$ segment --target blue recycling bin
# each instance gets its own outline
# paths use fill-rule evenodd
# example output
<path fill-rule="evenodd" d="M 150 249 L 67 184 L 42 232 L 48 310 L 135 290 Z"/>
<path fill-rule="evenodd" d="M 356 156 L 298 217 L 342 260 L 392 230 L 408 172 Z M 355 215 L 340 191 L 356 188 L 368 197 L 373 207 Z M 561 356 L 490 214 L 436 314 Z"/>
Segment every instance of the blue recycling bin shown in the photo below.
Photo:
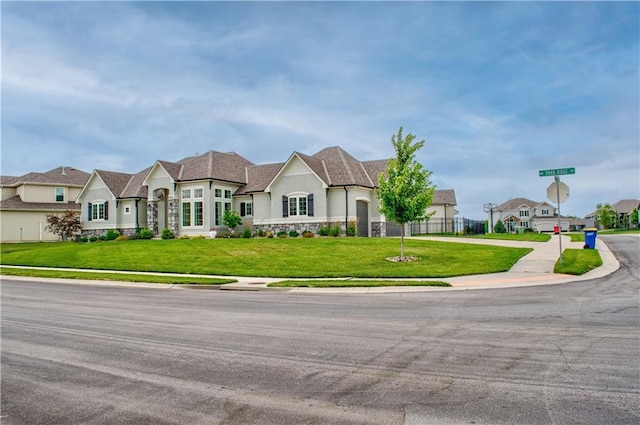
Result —
<path fill-rule="evenodd" d="M 593 228 L 587 228 L 589 229 L 584 229 L 585 249 L 595 249 L 596 245 L 597 231 L 597 229 Z"/>

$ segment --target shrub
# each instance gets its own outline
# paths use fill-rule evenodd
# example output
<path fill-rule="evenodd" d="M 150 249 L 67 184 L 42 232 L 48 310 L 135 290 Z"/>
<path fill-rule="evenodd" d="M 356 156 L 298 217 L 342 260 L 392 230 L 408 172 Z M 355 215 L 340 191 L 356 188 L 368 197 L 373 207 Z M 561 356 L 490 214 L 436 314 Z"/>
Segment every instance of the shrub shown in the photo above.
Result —
<path fill-rule="evenodd" d="M 348 222 L 348 223 L 346 231 L 346 236 L 353 237 L 355 237 L 357 234 L 357 222 L 354 220 L 352 220 Z"/>
<path fill-rule="evenodd" d="M 141 239 L 150 239 L 154 237 L 153 231 L 147 228 L 142 228 L 138 230 L 138 234 Z"/>
<path fill-rule="evenodd" d="M 288 233 L 289 237 L 293 238 L 297 238 L 299 235 L 299 234 L 296 230 L 292 230 Z"/>
<path fill-rule="evenodd" d="M 250 238 L 252 237 L 252 233 L 250 228 L 245 228 L 242 234 L 241 235 L 242 238 Z"/>
<path fill-rule="evenodd" d="M 94 242 L 98 240 L 98 237 L 94 236 L 92 236 L 89 238 L 89 242 Z"/>
<path fill-rule="evenodd" d="M 274 236 L 273 232 L 272 231 L 268 231 L 265 233 L 265 237 L 268 238 L 273 238 Z"/>
<path fill-rule="evenodd" d="M 88 238 L 86 237 L 80 237 L 79 242 L 86 242 L 84 243 L 88 242 Z"/>
<path fill-rule="evenodd" d="M 340 236 L 341 232 L 341 228 L 339 224 L 338 226 L 337 224 L 330 228 L 329 235 L 333 237 L 337 237 Z"/>
<path fill-rule="evenodd" d="M 257 232 L 257 236 L 259 237 L 263 237 L 265 236 L 265 232 L 261 229 L 258 229 Z"/>
<path fill-rule="evenodd" d="M 331 229 L 327 226 L 324 226 L 319 229 L 318 234 L 321 236 L 329 236 L 330 232 Z"/>
<path fill-rule="evenodd" d="M 497 233 L 507 233 L 507 230 L 504 224 L 501 220 L 498 220 L 495 225 L 494 228 L 494 232 Z"/>
<path fill-rule="evenodd" d="M 104 240 L 109 240 L 107 241 L 115 240 L 120 234 L 117 230 L 113 229 L 109 229 L 105 235 L 104 236 Z"/>
<path fill-rule="evenodd" d="M 115 239 L 115 241 L 123 241 L 128 240 L 128 237 L 125 235 L 118 235 Z"/>
<path fill-rule="evenodd" d="M 304 232 L 303 230 L 302 237 L 305 238 L 313 238 L 314 236 L 313 232 L 309 231 L 310 230 L 305 230 Z"/>
<path fill-rule="evenodd" d="M 278 232 L 277 233 L 277 237 L 280 238 L 286 238 L 287 236 L 287 232 L 283 230 Z"/>
<path fill-rule="evenodd" d="M 175 237 L 174 233 L 168 228 L 164 228 L 161 233 L 161 238 L 164 239 L 174 239 Z"/>

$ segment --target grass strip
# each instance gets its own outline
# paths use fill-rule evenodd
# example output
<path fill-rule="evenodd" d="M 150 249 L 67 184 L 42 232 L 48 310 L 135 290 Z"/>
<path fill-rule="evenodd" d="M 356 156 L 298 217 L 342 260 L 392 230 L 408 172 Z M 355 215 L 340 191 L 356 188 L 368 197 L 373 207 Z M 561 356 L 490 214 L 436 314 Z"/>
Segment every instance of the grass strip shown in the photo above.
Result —
<path fill-rule="evenodd" d="M 20 269 L 0 267 L 0 274 L 5 275 L 35 277 L 69 279 L 84 279 L 89 280 L 112 281 L 139 282 L 148 283 L 171 284 L 219 285 L 223 284 L 237 282 L 233 279 L 206 278 L 183 276 L 150 275 L 129 273 L 125 274 L 119 273 L 108 273 L 77 271 L 67 271 L 32 269 Z"/>
<path fill-rule="evenodd" d="M 598 250 L 594 249 L 565 249 L 562 256 L 563 261 L 561 265 L 559 258 L 554 267 L 554 272 L 558 273 L 576 275 L 582 275 L 602 265 L 602 260 Z"/>
<path fill-rule="evenodd" d="M 440 281 L 409 281 L 387 280 L 303 280 L 287 280 L 285 281 L 277 282 L 268 284 L 269 287 L 300 287 L 323 288 L 350 287 L 381 287 L 404 286 L 425 286 L 448 287 L 452 286 L 449 283 Z"/>
<path fill-rule="evenodd" d="M 5 265 L 107 270 L 160 272 L 228 276 L 243 276 L 289 278 L 439 278 L 466 275 L 495 273 L 509 270 L 520 258 L 529 253 L 532 249 L 420 240 L 405 240 L 405 255 L 419 257 L 419 261 L 400 263 L 387 262 L 388 257 L 398 256 L 401 242 L 394 238 L 342 238 L 287 238 L 156 240 L 144 240 L 79 243 L 68 242 L 7 244 L 0 245 L 0 262 Z"/>

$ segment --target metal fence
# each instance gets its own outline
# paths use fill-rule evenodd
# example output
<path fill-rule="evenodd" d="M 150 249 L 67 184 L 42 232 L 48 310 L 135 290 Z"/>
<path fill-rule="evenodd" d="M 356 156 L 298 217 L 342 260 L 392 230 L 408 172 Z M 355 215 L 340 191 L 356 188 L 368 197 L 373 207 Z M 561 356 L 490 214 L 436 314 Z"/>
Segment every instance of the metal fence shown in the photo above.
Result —
<path fill-rule="evenodd" d="M 411 235 L 439 234 L 485 234 L 485 225 L 484 221 L 462 218 L 446 219 L 440 218 L 442 219 L 432 219 L 427 221 L 411 223 Z"/>

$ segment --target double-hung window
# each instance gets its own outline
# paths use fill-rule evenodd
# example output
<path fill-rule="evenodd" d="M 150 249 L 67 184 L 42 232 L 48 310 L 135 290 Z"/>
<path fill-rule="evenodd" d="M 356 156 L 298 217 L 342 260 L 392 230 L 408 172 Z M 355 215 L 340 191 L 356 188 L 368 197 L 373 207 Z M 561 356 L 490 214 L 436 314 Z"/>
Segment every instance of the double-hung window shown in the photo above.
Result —
<path fill-rule="evenodd" d="M 56 187 L 55 190 L 55 202 L 64 202 L 65 200 L 65 188 L 63 187 Z"/>

